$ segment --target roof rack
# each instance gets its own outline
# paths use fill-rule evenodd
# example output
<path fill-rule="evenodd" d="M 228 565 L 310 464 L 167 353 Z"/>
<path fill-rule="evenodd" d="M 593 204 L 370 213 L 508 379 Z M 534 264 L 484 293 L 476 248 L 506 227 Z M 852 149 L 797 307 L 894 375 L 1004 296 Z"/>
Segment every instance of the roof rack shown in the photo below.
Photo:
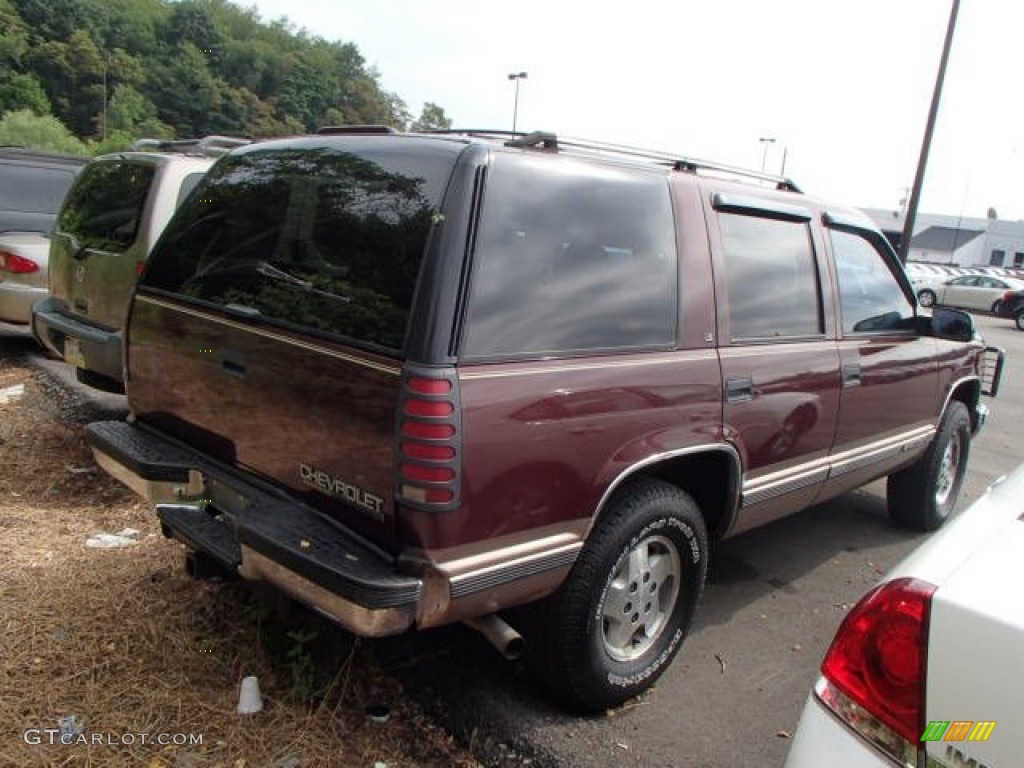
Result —
<path fill-rule="evenodd" d="M 371 124 L 366 125 L 354 125 L 324 126 L 317 129 L 316 134 L 322 135 L 363 134 L 393 134 L 398 132 L 393 127 L 385 125 Z"/>
<path fill-rule="evenodd" d="M 250 139 L 217 135 L 213 135 L 198 139 L 172 140 L 148 139 L 139 139 L 129 146 L 128 151 L 148 151 L 193 154 L 215 157 L 222 155 L 237 147 L 251 143 Z"/>
<path fill-rule="evenodd" d="M 802 193 L 801 189 L 788 177 L 673 154 L 634 147 L 571 137 L 560 137 L 551 132 L 538 131 L 527 133 L 495 130 L 457 129 L 436 130 L 428 133 L 463 135 L 499 140 L 505 139 L 505 146 L 532 149 L 550 150 L 567 149 L 576 152 L 618 156 L 651 161 L 660 165 L 666 165 L 678 171 L 698 175 L 707 173 L 771 183 L 779 190 Z"/>

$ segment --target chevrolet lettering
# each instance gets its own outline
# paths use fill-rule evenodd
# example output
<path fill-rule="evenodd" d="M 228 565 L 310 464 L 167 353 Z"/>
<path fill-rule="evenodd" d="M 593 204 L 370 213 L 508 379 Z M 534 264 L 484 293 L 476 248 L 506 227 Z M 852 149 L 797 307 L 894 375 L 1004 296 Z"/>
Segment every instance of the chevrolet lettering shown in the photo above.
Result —
<path fill-rule="evenodd" d="M 382 517 L 384 500 L 369 493 L 365 490 L 349 483 L 340 478 L 334 477 L 323 471 L 302 463 L 300 467 L 300 473 L 302 480 L 305 484 L 342 498 L 368 511 L 376 517 Z"/>

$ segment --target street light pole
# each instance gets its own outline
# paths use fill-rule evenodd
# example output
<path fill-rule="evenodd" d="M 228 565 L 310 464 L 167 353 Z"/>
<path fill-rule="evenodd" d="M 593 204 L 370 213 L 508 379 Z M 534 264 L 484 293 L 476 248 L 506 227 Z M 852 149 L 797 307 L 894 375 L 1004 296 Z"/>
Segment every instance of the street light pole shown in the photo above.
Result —
<path fill-rule="evenodd" d="M 766 160 L 767 154 L 768 144 L 774 144 L 776 141 L 776 139 L 767 137 L 763 137 L 758 140 L 763 144 L 762 162 L 761 169 L 762 173 L 765 172 L 766 166 Z"/>
<path fill-rule="evenodd" d="M 520 80 L 528 78 L 528 74 L 525 72 L 513 73 L 508 74 L 508 80 L 515 80 L 515 94 L 512 132 L 515 134 L 517 125 L 518 100 Z"/>
<path fill-rule="evenodd" d="M 909 255 L 911 241 L 929 153 L 932 136 L 936 120 L 946 69 L 955 29 L 959 7 L 959 0 L 953 0 L 943 49 L 921 148 L 915 179 L 910 195 L 906 217 L 900 243 L 899 254 L 901 262 L 906 263 Z"/>

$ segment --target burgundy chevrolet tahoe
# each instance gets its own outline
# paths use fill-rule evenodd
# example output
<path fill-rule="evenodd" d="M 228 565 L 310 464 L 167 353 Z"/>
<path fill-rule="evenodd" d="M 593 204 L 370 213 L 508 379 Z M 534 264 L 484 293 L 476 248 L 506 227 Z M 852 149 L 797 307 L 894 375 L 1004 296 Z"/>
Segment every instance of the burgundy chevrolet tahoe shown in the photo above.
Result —
<path fill-rule="evenodd" d="M 552 134 L 396 134 L 355 129 L 350 133 L 273 141 L 238 149 L 219 161 L 172 221 L 156 247 L 134 296 L 125 341 L 129 421 L 92 424 L 88 437 L 103 467 L 153 501 L 165 533 L 184 542 L 195 570 L 211 563 L 272 584 L 364 637 L 467 621 L 512 653 L 525 641 L 498 613 L 523 605 L 526 657 L 560 698 L 579 709 L 601 710 L 648 688 L 665 669 L 687 633 L 705 578 L 710 544 L 888 475 L 891 517 L 919 529 L 934 529 L 948 517 L 961 488 L 971 437 L 985 420 L 982 390 L 999 382 L 982 368 L 1002 359 L 977 338 L 970 315 L 941 307 L 926 317 L 886 240 L 862 213 L 806 197 L 785 180 L 654 153 L 560 140 Z"/>

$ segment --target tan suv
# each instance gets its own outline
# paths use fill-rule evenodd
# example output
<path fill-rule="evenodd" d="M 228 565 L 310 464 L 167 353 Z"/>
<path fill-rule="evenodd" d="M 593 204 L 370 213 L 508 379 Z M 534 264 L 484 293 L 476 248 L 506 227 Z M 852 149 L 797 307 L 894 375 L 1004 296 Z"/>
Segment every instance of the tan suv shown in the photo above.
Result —
<path fill-rule="evenodd" d="M 859 211 L 806 197 L 787 180 L 672 156 L 561 140 L 552 134 L 397 134 L 353 128 L 351 133 L 274 141 L 238 149 L 220 161 L 174 219 L 151 258 L 134 298 L 125 337 L 129 421 L 93 423 L 87 433 L 100 465 L 153 501 L 165 533 L 185 543 L 194 573 L 213 563 L 243 577 L 269 582 L 364 637 L 467 621 L 513 655 L 524 643 L 500 612 L 529 605 L 523 630 L 528 660 L 555 692 L 574 707 L 601 711 L 651 686 L 681 647 L 701 593 L 713 541 L 745 531 L 888 475 L 891 516 L 901 525 L 932 530 L 950 516 L 963 481 L 971 440 L 986 418 L 982 390 L 997 383 L 998 350 L 986 352 L 968 314 L 944 307 L 921 315 L 910 284 L 883 234 Z"/>
<path fill-rule="evenodd" d="M 107 391 L 122 391 L 121 335 L 131 294 L 151 249 L 175 211 L 221 154 L 248 141 L 213 135 L 201 140 L 159 141 L 142 139 L 128 151 L 95 158 L 82 172 L 67 195 L 56 221 L 50 244 L 49 297 L 33 307 L 33 333 L 49 352 L 74 366 L 79 381 Z"/>

